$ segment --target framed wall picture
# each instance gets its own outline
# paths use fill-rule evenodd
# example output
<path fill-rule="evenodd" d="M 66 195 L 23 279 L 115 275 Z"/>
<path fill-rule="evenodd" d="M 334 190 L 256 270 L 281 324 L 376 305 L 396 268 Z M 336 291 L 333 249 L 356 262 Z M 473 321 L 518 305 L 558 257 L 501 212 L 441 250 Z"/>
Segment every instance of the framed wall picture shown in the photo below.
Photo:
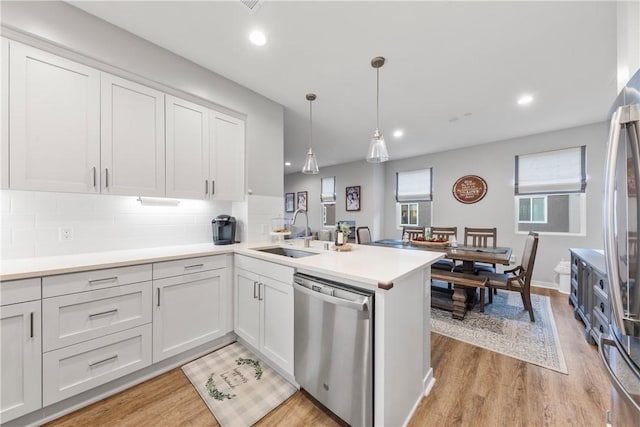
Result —
<path fill-rule="evenodd" d="M 487 182 L 482 178 L 475 175 L 468 175 L 460 178 L 453 184 L 452 192 L 455 199 L 464 204 L 472 204 L 481 200 L 487 194 Z"/>
<path fill-rule="evenodd" d="M 302 191 L 304 192 L 297 192 L 297 209 L 303 209 L 306 211 L 308 210 L 307 201 L 307 191 Z"/>
<path fill-rule="evenodd" d="M 293 193 L 285 193 L 285 212 L 290 213 L 294 212 L 295 208 L 295 202 L 294 197 L 295 199 L 295 194 Z"/>
<path fill-rule="evenodd" d="M 360 203 L 361 205 L 360 196 L 361 186 L 351 186 L 346 188 L 346 211 L 360 211 Z"/>

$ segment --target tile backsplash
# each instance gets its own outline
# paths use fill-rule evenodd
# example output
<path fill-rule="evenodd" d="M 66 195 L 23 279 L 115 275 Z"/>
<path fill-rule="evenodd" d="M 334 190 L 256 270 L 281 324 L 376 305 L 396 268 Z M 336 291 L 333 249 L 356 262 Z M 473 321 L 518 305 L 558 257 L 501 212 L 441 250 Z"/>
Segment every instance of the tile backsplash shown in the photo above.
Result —
<path fill-rule="evenodd" d="M 204 243 L 212 241 L 211 219 L 220 214 L 231 214 L 233 203 L 183 199 L 178 206 L 141 206 L 134 196 L 119 196 L 0 190 L 0 241 L 1 259 L 7 259 L 62 255 L 91 252 L 175 245 Z M 72 238 L 64 240 L 61 234 L 63 230 L 72 233 Z"/>

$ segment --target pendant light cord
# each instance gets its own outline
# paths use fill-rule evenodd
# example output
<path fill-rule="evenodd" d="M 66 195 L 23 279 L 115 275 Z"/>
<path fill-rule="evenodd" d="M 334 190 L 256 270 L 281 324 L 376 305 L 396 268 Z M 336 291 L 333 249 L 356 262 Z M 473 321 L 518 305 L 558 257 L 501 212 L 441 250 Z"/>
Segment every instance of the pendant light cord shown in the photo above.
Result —
<path fill-rule="evenodd" d="M 376 129 L 379 129 L 379 68 L 380 67 L 376 68 L 377 77 L 376 92 L 377 93 L 376 98 Z"/>
<path fill-rule="evenodd" d="M 310 100 L 309 102 L 310 106 L 310 116 L 309 135 L 309 148 L 312 148 L 312 102 L 314 101 Z"/>

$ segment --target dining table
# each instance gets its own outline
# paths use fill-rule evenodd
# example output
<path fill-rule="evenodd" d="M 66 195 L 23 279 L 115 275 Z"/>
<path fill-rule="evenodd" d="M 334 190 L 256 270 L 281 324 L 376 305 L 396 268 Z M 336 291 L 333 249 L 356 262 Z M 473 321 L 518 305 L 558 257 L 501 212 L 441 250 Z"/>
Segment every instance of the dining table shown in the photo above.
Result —
<path fill-rule="evenodd" d="M 436 244 L 430 245 L 424 242 L 415 243 L 392 239 L 378 240 L 373 242 L 373 245 L 415 250 L 422 250 L 446 253 L 445 258 L 462 262 L 462 272 L 469 274 L 476 273 L 474 266 L 476 262 L 482 263 L 493 264 L 509 265 L 513 248 L 507 247 L 480 247 Z"/>
<path fill-rule="evenodd" d="M 372 245 L 411 250 L 422 250 L 445 253 L 445 257 L 452 260 L 462 262 L 461 275 L 477 275 L 476 263 L 509 265 L 511 260 L 512 248 L 508 247 L 482 247 L 462 246 L 446 244 L 430 244 L 424 241 L 414 242 L 406 242 L 394 239 L 375 240 Z M 476 295 L 477 287 L 464 286 L 457 289 L 464 294 L 460 303 L 463 307 L 457 306 L 454 290 L 432 286 L 432 305 L 438 307 L 453 311 L 453 317 L 462 319 L 467 309 L 471 309 L 477 300 Z M 484 292 L 483 285 L 479 292 Z"/>

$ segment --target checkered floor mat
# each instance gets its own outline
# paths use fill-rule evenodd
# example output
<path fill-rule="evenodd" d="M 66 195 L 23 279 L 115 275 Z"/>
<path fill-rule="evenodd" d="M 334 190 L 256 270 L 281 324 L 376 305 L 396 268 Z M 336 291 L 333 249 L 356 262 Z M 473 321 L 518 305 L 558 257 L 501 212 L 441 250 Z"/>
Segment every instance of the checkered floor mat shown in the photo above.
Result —
<path fill-rule="evenodd" d="M 182 369 L 222 427 L 232 427 L 251 426 L 283 402 L 295 392 L 297 389 L 240 344 L 236 342 L 217 351 L 184 365 Z"/>

